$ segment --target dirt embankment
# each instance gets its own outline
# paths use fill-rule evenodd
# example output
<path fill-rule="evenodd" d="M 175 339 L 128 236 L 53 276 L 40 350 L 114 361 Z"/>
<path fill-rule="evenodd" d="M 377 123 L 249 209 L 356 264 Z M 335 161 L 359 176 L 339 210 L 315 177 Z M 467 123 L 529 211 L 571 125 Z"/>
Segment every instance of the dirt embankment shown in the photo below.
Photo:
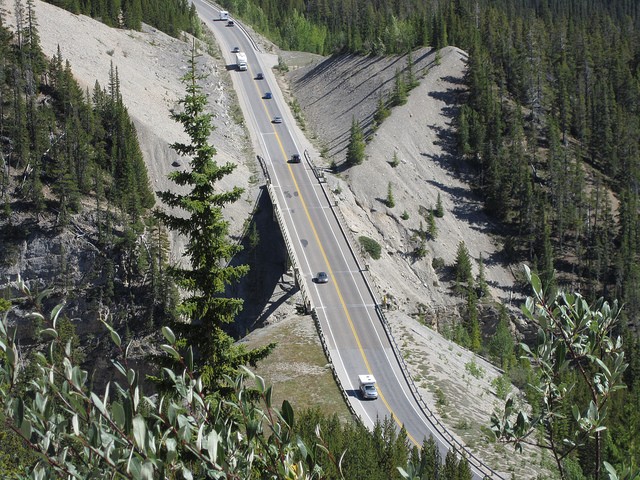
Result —
<path fill-rule="evenodd" d="M 384 246 L 381 260 L 369 262 L 379 282 L 381 291 L 393 298 L 399 308 L 409 313 L 425 310 L 434 313 L 461 301 L 452 292 L 446 269 L 433 270 L 433 261 L 443 261 L 446 266 L 453 266 L 459 242 L 464 241 L 475 264 L 474 273 L 479 274 L 478 262 L 481 258 L 493 298 L 508 303 L 512 301 L 514 281 L 510 265 L 505 264 L 495 227 L 484 213 L 480 201 L 461 178 L 466 166 L 455 154 L 454 119 L 463 90 L 467 54 L 458 48 L 448 47 L 438 52 L 427 48 L 414 52 L 412 57 L 413 75 L 421 82 L 410 94 L 406 105 L 395 107 L 379 129 L 371 134 L 373 118 L 380 98 L 388 98 L 394 89 L 396 74 L 408 75 L 408 56 L 379 58 L 348 56 L 332 58 L 293 70 L 289 75 L 291 93 L 297 100 L 316 140 L 316 146 L 326 154 L 323 160 L 316 151 L 315 161 L 328 166 L 335 161 L 340 174 L 330 177 L 330 182 L 354 236 L 367 235 Z M 343 168 L 351 122 L 354 117 L 369 134 L 364 164 L 351 168 Z M 418 244 L 416 233 L 427 228 L 427 213 L 436 206 L 439 196 L 444 208 L 444 217 L 436 219 L 437 237 L 426 242 L 427 256 L 417 260 L 413 253 Z M 389 209 L 386 200 L 390 188 L 396 205 Z M 392 166 L 394 155 L 399 164 Z"/>

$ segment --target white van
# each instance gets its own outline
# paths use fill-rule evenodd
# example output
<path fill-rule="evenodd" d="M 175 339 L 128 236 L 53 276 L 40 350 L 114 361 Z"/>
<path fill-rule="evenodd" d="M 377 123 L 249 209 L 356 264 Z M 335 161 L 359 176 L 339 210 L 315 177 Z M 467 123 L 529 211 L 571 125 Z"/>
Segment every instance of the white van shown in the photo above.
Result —
<path fill-rule="evenodd" d="M 229 12 L 227 11 L 222 10 L 219 14 L 219 20 L 228 20 L 229 18 Z"/>

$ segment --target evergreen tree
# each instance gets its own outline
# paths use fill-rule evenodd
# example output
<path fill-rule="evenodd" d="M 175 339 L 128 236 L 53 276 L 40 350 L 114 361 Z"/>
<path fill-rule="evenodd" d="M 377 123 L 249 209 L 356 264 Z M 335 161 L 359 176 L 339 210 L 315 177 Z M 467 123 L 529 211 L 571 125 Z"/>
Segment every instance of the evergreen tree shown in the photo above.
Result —
<path fill-rule="evenodd" d="M 444 216 L 444 208 L 442 202 L 440 193 L 438 192 L 436 205 L 435 209 L 435 213 L 434 211 L 436 217 L 441 218 Z"/>
<path fill-rule="evenodd" d="M 435 240 L 437 238 L 438 232 L 435 217 L 433 210 L 429 210 L 428 220 L 427 218 L 428 224 L 427 231 L 431 240 Z"/>
<path fill-rule="evenodd" d="M 352 124 L 351 126 L 349 143 L 347 148 L 346 163 L 349 166 L 353 166 L 361 164 L 365 158 L 365 147 L 364 136 L 361 128 L 355 117 L 352 117 Z"/>
<path fill-rule="evenodd" d="M 142 26 L 142 5 L 141 0 L 130 0 L 123 3 L 124 27 L 128 29 L 141 30 Z"/>
<path fill-rule="evenodd" d="M 479 320 L 478 301 L 476 293 L 473 288 L 467 288 L 467 295 L 466 314 L 465 323 L 465 329 L 467 330 L 469 341 L 468 348 L 475 352 L 480 352 L 482 345 L 482 339 Z"/>
<path fill-rule="evenodd" d="M 171 118 L 183 125 L 191 143 L 174 142 L 171 146 L 178 154 L 190 158 L 190 169 L 171 173 L 169 178 L 179 185 L 192 188 L 188 193 L 182 194 L 166 191 L 157 193 L 166 207 L 183 209 L 188 216 L 178 216 L 157 210 L 156 215 L 168 228 L 187 237 L 186 252 L 192 268 L 171 267 L 170 272 L 178 284 L 188 294 L 178 309 L 190 323 L 186 331 L 187 338 L 191 339 L 200 356 L 199 369 L 203 379 L 209 388 L 217 390 L 222 383 L 224 375 L 234 374 L 240 365 L 253 364 L 266 356 L 274 345 L 249 351 L 243 346 L 234 345 L 234 341 L 224 330 L 225 325 L 231 323 L 242 308 L 242 299 L 228 297 L 229 287 L 237 283 L 248 272 L 248 267 L 243 265 L 233 266 L 227 264 L 242 248 L 228 239 L 228 223 L 222 215 L 223 206 L 239 200 L 243 190 L 237 187 L 228 191 L 218 192 L 216 185 L 223 177 L 230 174 L 236 167 L 232 164 L 218 165 L 213 158 L 217 151 L 208 142 L 211 129 L 211 115 L 205 112 L 207 100 L 198 83 L 203 77 L 197 74 L 197 56 L 194 43 L 192 47 L 188 70 L 182 80 L 186 87 L 186 95 L 180 102 L 183 111 L 172 111 Z"/>
<path fill-rule="evenodd" d="M 465 284 L 466 288 L 471 288 L 473 284 L 472 267 L 470 255 L 464 241 L 461 241 L 458 245 L 454 267 L 456 283 L 456 289 L 459 293 L 464 289 L 463 284 Z"/>
<path fill-rule="evenodd" d="M 386 103 L 380 89 L 376 110 L 374 114 L 374 122 L 376 127 L 380 126 L 385 119 L 389 117 L 390 111 Z"/>
<path fill-rule="evenodd" d="M 407 54 L 407 65 L 406 70 L 407 68 L 406 76 L 407 80 L 406 82 L 408 90 L 411 90 L 419 85 L 419 83 L 416 79 L 414 71 L 414 64 L 412 54 L 410 50 Z"/>
<path fill-rule="evenodd" d="M 391 104 L 394 106 L 398 106 L 406 104 L 408 98 L 407 93 L 407 86 L 405 81 L 399 70 L 396 70 L 395 75 L 395 80 L 393 94 Z"/>
<path fill-rule="evenodd" d="M 390 183 L 389 181 L 388 186 L 386 200 L 386 205 L 390 208 L 394 208 L 395 206 L 395 201 L 393 193 L 391 181 Z"/>
<path fill-rule="evenodd" d="M 514 355 L 515 341 L 509 328 L 509 321 L 507 311 L 505 306 L 500 304 L 498 322 L 495 333 L 491 338 L 488 345 L 489 353 L 498 363 L 502 369 L 507 370 L 511 364 L 515 359 Z"/>
<path fill-rule="evenodd" d="M 456 455 L 454 451 L 450 450 L 447 453 L 444 464 L 441 471 L 441 478 L 449 480 L 457 480 L 458 470 L 458 461 Z"/>
<path fill-rule="evenodd" d="M 476 278 L 476 283 L 478 290 L 478 296 L 484 296 L 489 294 L 489 290 L 487 282 L 485 276 L 485 272 L 484 261 L 481 253 L 478 259 L 478 274 Z"/>

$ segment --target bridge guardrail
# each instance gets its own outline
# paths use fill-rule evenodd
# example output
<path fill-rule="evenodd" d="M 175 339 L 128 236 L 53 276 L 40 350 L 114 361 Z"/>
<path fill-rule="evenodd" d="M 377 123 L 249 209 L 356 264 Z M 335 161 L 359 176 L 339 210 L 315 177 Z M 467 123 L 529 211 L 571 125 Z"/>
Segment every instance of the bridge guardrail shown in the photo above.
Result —
<path fill-rule="evenodd" d="M 310 156 L 307 149 L 305 149 L 304 152 L 304 156 L 307 162 L 310 166 L 315 176 L 319 183 L 326 183 L 326 179 L 324 173 L 324 171 L 315 165 Z"/>
<path fill-rule="evenodd" d="M 270 182 L 267 185 L 267 190 L 271 199 L 275 216 L 278 224 L 282 232 L 283 237 L 288 254 L 293 264 L 296 282 L 299 286 L 301 294 L 303 298 L 305 313 L 311 313 L 312 309 L 311 299 L 307 289 L 306 282 L 301 273 L 298 260 L 283 217 L 282 218 L 281 208 L 276 196 L 274 188 Z"/>
<path fill-rule="evenodd" d="M 337 373 L 328 347 L 326 341 L 323 330 L 318 317 L 316 309 L 313 307 L 311 314 L 320 339 L 323 350 L 331 366 L 332 373 L 346 404 L 352 415 L 357 421 L 361 422 L 361 420 L 350 401 L 345 389 Z"/>

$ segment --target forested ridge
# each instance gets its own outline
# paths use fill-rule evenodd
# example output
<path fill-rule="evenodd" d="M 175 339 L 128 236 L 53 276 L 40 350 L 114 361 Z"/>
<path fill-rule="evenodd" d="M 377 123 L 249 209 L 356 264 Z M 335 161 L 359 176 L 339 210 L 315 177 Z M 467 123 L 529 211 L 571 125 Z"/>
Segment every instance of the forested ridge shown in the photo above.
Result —
<path fill-rule="evenodd" d="M 168 283 L 162 272 L 162 264 L 167 254 L 167 241 L 158 223 L 149 218 L 149 212 L 155 201 L 133 123 L 122 100 L 117 69 L 111 68 L 108 85 L 104 87 L 96 82 L 92 90 L 83 91 L 73 77 L 71 65 L 59 53 L 47 60 L 40 47 L 37 21 L 30 3 L 20 8 L 18 27 L 13 33 L 0 24 L 0 200 L 2 204 L 0 262 L 5 269 L 20 260 L 20 242 L 30 242 L 40 235 L 48 240 L 49 247 L 59 244 L 59 255 L 49 259 L 51 263 L 61 262 L 59 272 L 53 267 L 48 281 L 70 290 L 70 300 L 83 302 L 93 314 L 107 307 L 113 312 L 116 323 L 137 330 L 168 314 L 171 295 L 167 294 Z M 83 253 L 67 251 L 70 246 L 67 237 L 70 230 L 79 232 L 77 237 L 86 242 Z M 81 279 L 71 276 L 76 258 L 89 268 Z"/>

